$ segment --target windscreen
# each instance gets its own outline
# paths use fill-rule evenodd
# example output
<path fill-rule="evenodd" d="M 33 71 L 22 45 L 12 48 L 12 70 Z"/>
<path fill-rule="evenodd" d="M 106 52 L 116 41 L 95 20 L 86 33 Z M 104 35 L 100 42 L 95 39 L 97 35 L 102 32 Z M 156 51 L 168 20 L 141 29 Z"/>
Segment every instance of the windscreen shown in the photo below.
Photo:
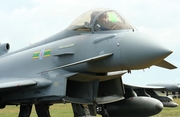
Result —
<path fill-rule="evenodd" d="M 123 18 L 117 13 L 114 11 L 106 11 L 108 12 L 104 12 L 99 15 L 96 20 L 94 24 L 94 30 L 97 31 L 101 31 L 116 30 L 131 29 L 133 29 L 133 27 Z"/>
<path fill-rule="evenodd" d="M 94 9 L 87 12 L 86 12 L 77 18 L 68 28 L 68 30 L 79 31 L 89 31 L 87 32 L 94 31 L 102 31 L 117 30 L 130 29 L 134 29 L 124 18 L 115 11 L 111 10 L 103 9 Z"/>

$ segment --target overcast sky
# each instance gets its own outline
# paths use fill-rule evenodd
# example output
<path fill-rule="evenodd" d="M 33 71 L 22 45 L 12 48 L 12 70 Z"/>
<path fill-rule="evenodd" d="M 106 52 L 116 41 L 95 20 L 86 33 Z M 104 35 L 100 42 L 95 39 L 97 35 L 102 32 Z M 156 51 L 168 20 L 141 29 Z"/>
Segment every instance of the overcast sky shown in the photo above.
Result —
<path fill-rule="evenodd" d="M 10 43 L 11 47 L 11 51 L 16 50 L 34 43 L 38 41 L 48 37 L 62 30 L 70 25 L 74 19 L 86 11 L 95 8 L 103 7 L 108 8 L 119 11 L 124 16 L 138 29 L 138 31 L 142 32 L 157 38 L 157 43 L 161 43 L 174 52 L 166 59 L 166 60 L 172 63 L 178 67 L 180 66 L 180 7 L 180 0 L 116 0 L 87 0 L 89 1 L 81 0 L 0 0 L 0 43 Z M 123 80 L 125 83 L 145 85 L 149 83 L 180 83 L 180 69 L 172 70 L 167 70 L 162 68 L 156 67 L 152 67 L 149 69 L 133 71 L 131 74 L 126 74 L 123 76 Z"/>

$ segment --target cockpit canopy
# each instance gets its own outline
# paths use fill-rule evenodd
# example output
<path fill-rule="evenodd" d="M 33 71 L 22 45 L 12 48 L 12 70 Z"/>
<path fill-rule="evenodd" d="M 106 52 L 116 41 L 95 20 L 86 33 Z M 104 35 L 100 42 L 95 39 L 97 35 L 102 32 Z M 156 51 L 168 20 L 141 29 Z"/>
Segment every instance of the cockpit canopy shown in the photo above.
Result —
<path fill-rule="evenodd" d="M 86 12 L 77 18 L 68 28 L 68 30 L 81 31 L 86 31 L 91 32 L 101 31 L 118 30 L 130 29 L 134 29 L 127 20 L 126 20 L 119 14 L 115 11 L 114 10 L 102 9 L 94 9 L 87 12 Z"/>

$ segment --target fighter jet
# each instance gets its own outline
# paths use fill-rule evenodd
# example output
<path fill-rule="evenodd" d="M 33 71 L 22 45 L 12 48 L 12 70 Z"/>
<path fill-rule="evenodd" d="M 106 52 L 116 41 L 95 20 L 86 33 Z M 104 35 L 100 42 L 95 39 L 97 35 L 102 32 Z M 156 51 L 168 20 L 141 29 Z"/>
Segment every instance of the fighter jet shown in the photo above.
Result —
<path fill-rule="evenodd" d="M 177 107 L 178 105 L 177 103 L 173 102 L 173 98 L 169 96 L 161 96 L 155 91 L 159 91 L 168 90 L 164 87 L 160 86 L 138 86 L 126 84 L 124 84 L 125 88 L 125 90 L 128 90 L 128 92 L 133 92 L 135 97 L 139 96 L 143 96 L 152 97 L 161 101 L 162 102 L 164 107 Z"/>
<path fill-rule="evenodd" d="M 136 70 L 148 68 L 154 65 L 170 69 L 177 68 L 163 59 L 173 52 L 160 45 L 151 37 L 139 32 L 121 15 L 117 11 L 109 9 L 100 9 L 102 8 L 88 11 L 81 15 L 68 27 L 64 30 L 39 42 L 13 52 L 7 52 L 10 48 L 10 44 L 6 43 L 0 45 L 0 107 L 4 109 L 6 105 L 20 105 L 19 117 L 29 117 L 31 113 L 32 105 L 35 105 L 36 112 L 39 117 L 50 117 L 49 106 L 55 103 L 71 103 L 74 115 L 74 117 L 95 116 L 99 113 L 102 117 L 141 116 L 150 116 L 159 113 L 163 108 L 163 104 L 157 99 L 145 96 L 134 96 L 132 92 L 125 89 L 122 79 L 122 75 L 132 70 Z"/>
<path fill-rule="evenodd" d="M 173 95 L 173 97 L 176 97 L 176 91 L 178 93 L 178 97 L 180 97 L 179 93 L 180 95 L 180 85 L 178 84 L 171 84 L 165 83 L 167 84 L 163 83 L 158 83 L 154 84 L 147 84 L 147 86 L 152 86 L 165 87 L 162 89 L 157 91 L 162 91 L 160 92 L 165 93 L 166 91 L 166 95 L 167 97 L 170 93 L 168 92 L 171 92 L 171 95 Z"/>

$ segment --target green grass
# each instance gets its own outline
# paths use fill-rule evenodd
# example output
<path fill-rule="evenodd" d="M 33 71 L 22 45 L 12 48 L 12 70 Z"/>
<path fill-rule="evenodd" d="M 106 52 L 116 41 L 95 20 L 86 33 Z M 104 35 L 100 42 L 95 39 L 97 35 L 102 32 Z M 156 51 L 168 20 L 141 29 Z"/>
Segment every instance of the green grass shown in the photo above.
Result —
<path fill-rule="evenodd" d="M 158 114 L 152 117 L 180 117 L 180 99 L 174 99 L 174 102 L 178 103 L 179 106 L 174 108 L 170 108 L 164 107 L 164 109 Z"/>
<path fill-rule="evenodd" d="M 72 109 L 70 104 L 56 104 L 50 107 L 50 109 L 51 117 L 73 117 L 73 114 Z M 18 117 L 19 107 L 20 106 L 8 106 L 4 109 L 0 110 L 0 117 Z M 153 116 L 154 117 L 179 117 L 180 115 L 180 107 L 175 107 L 177 108 L 164 108 L 162 112 L 157 115 Z M 37 117 L 34 107 L 33 107 L 31 115 L 31 117 Z M 178 103 L 180 106 L 180 99 L 174 99 L 174 102 Z M 96 117 L 100 117 L 102 116 L 98 116 Z"/>

